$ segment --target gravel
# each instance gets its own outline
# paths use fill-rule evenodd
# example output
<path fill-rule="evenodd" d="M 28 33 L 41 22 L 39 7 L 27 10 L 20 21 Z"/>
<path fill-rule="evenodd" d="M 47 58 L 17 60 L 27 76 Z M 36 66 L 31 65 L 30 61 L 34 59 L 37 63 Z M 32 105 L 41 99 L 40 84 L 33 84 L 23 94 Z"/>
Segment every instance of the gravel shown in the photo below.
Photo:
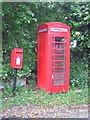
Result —
<path fill-rule="evenodd" d="M 0 114 L 1 118 L 88 118 L 88 107 L 90 106 L 86 105 L 72 106 L 55 106 L 51 107 L 47 106 L 48 107 L 33 106 L 32 104 L 29 104 L 22 106 L 23 105 L 19 106 L 15 106 L 11 108 L 5 108 L 4 110 L 0 111 Z"/>

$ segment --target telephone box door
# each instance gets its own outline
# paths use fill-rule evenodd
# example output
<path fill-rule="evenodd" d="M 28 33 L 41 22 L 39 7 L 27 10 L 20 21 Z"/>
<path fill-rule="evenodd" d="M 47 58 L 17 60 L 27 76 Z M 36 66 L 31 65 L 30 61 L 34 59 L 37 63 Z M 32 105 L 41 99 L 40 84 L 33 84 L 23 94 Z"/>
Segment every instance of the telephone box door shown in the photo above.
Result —
<path fill-rule="evenodd" d="M 69 85 L 69 58 L 70 60 L 69 55 L 70 57 L 69 52 L 69 41 L 67 37 L 65 35 L 64 37 L 57 34 L 58 35 L 54 35 L 51 37 L 52 41 L 52 54 L 51 52 L 52 56 L 52 86 L 54 86 L 53 91 L 60 92 L 60 91 L 63 92 L 68 91 L 69 87 L 68 89 Z M 56 89 L 59 88 L 58 90 Z"/>

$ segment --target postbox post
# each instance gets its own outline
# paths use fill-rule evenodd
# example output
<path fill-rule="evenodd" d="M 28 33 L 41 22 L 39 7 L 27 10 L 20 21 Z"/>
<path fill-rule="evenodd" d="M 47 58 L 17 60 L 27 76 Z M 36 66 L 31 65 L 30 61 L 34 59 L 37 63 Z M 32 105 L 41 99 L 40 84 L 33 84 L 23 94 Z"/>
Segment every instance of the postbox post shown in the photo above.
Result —
<path fill-rule="evenodd" d="M 15 95 L 16 86 L 17 76 L 17 70 L 18 69 L 14 68 L 14 73 L 13 86 L 13 95 Z"/>
<path fill-rule="evenodd" d="M 12 90 L 14 96 L 15 94 L 16 87 L 17 75 L 17 69 L 21 69 L 22 67 L 22 61 L 23 53 L 23 49 L 15 48 L 13 49 L 12 50 L 11 56 L 10 67 L 13 68 L 14 68 L 14 72 L 13 85 L 13 92 Z"/>

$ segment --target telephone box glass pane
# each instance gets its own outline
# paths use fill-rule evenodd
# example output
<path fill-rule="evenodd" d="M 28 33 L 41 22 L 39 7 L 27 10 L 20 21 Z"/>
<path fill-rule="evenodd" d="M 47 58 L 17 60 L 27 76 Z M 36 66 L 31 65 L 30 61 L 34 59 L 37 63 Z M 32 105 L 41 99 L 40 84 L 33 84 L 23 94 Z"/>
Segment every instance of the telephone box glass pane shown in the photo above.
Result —
<path fill-rule="evenodd" d="M 65 38 L 63 37 L 55 37 L 55 42 L 65 42 Z"/>
<path fill-rule="evenodd" d="M 54 56 L 53 54 L 52 59 L 53 60 L 65 60 L 66 58 L 66 56 L 61 55 L 63 56 Z"/>
<path fill-rule="evenodd" d="M 52 66 L 65 66 L 67 64 L 64 62 L 54 62 L 53 61 Z"/>
<path fill-rule="evenodd" d="M 52 54 L 66 54 L 66 50 L 58 49 L 53 49 L 52 52 Z"/>
<path fill-rule="evenodd" d="M 55 73 L 62 72 L 66 72 L 66 68 L 52 68 L 52 72 Z"/>
<path fill-rule="evenodd" d="M 55 56 L 55 60 L 65 60 L 66 59 L 65 56 Z"/>
<path fill-rule="evenodd" d="M 52 40 L 54 43 L 55 41 L 55 37 L 53 35 Z"/>
<path fill-rule="evenodd" d="M 52 44 L 52 48 L 55 48 L 55 44 L 53 42 Z"/>
<path fill-rule="evenodd" d="M 53 83 L 53 85 L 65 85 L 66 84 L 66 80 L 54 80 Z"/>
<path fill-rule="evenodd" d="M 53 74 L 53 79 L 59 79 L 66 78 L 66 74 Z"/>
<path fill-rule="evenodd" d="M 65 44 L 63 43 L 55 43 L 55 48 L 65 48 Z"/>

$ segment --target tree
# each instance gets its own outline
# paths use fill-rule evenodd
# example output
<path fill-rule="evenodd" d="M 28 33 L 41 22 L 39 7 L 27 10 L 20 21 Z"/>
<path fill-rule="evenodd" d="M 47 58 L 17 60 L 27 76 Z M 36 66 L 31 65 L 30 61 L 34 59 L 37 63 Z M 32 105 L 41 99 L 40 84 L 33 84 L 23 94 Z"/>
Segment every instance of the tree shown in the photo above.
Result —
<path fill-rule="evenodd" d="M 69 23 L 71 27 L 71 41 L 76 40 L 77 40 L 77 47 L 74 49 L 72 49 L 72 57 L 73 55 L 75 59 L 75 57 L 77 58 L 79 59 L 77 60 L 82 59 L 86 60 L 89 55 L 88 51 L 90 50 L 89 34 L 89 29 L 88 31 L 89 25 L 90 21 L 89 23 L 90 16 L 89 15 L 89 10 L 90 2 L 86 2 L 84 3 L 80 2 L 78 3 L 69 3 L 69 6 L 70 10 L 68 12 L 69 16 L 66 18 Z"/>
<path fill-rule="evenodd" d="M 80 2 L 76 3 L 72 2 L 40 2 L 30 3 L 26 2 L 18 3 L 19 2 L 13 3 L 11 2 L 7 3 L 3 2 L 2 5 L 2 24 L 3 44 L 3 79 L 11 79 L 12 75 L 12 70 L 9 66 L 10 61 L 10 57 L 11 49 L 15 48 L 16 47 L 24 49 L 23 69 L 18 71 L 18 75 L 27 77 L 28 79 L 32 77 L 32 75 L 34 79 L 35 77 L 36 76 L 32 73 L 36 73 L 37 69 L 37 50 L 36 52 L 37 44 L 37 29 L 40 24 L 47 22 L 61 22 L 66 24 L 70 26 L 71 28 L 71 41 L 76 40 L 77 40 L 77 47 L 75 48 L 71 48 L 71 60 L 78 61 L 78 62 L 81 60 L 86 62 L 90 57 L 90 54 L 87 52 L 90 50 L 89 33 L 88 29 L 89 25 L 89 10 L 90 2 Z"/>

